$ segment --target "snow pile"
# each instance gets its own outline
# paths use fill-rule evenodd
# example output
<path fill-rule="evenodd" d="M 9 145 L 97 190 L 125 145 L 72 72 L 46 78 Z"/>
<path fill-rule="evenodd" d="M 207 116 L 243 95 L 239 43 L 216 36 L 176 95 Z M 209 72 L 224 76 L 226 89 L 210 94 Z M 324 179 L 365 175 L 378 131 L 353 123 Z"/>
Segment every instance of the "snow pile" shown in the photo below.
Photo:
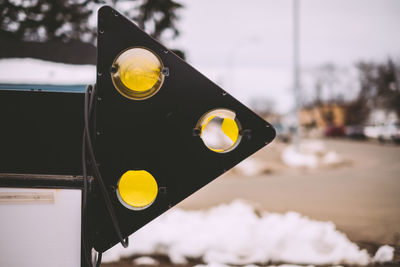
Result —
<path fill-rule="evenodd" d="M 0 59 L 0 83 L 7 84 L 40 84 L 63 85 L 90 84 L 95 83 L 96 75 L 96 66 L 92 65 L 75 65 L 52 62 L 29 58 L 14 58 L 10 59 Z"/>
<path fill-rule="evenodd" d="M 208 264 L 200 264 L 193 266 L 196 267 L 234 267 L 229 265 L 218 263 L 210 263 Z M 305 265 L 286 264 L 281 264 L 279 265 L 270 265 L 267 267 L 314 267 L 314 265 L 309 265 L 303 266 Z M 260 267 L 260 266 L 252 264 L 248 264 L 250 265 L 246 265 L 243 267 Z M 341 266 L 336 266 L 339 267 Z"/>
<path fill-rule="evenodd" d="M 333 151 L 330 151 L 324 155 L 321 159 L 321 163 L 327 165 L 334 165 L 342 162 L 343 161 L 339 154 L 337 152 Z"/>
<path fill-rule="evenodd" d="M 383 263 L 392 261 L 394 257 L 394 248 L 390 246 L 386 245 L 382 246 L 377 250 L 377 251 L 374 257 L 373 256 L 373 261 L 377 263 Z"/>
<path fill-rule="evenodd" d="M 303 153 L 301 150 L 297 151 L 297 150 L 293 145 L 288 147 L 282 152 L 282 159 L 285 164 L 291 167 L 301 167 L 316 168 L 318 165 L 318 158 L 316 155 L 312 154 Z"/>
<path fill-rule="evenodd" d="M 302 141 L 300 145 L 300 150 L 304 152 L 304 153 L 315 154 L 321 154 L 325 152 L 326 150 L 325 144 L 321 141 L 317 140 L 304 140 L 306 141 Z"/>
<path fill-rule="evenodd" d="M 300 144 L 298 149 L 293 145 L 288 146 L 282 153 L 281 158 L 285 164 L 291 167 L 300 167 L 315 168 L 321 165 L 336 165 L 344 162 L 340 155 L 334 151 L 327 151 L 327 150 L 323 142 L 315 140 L 307 140 L 309 141 L 304 141 Z"/>
<path fill-rule="evenodd" d="M 186 262 L 187 258 L 201 258 L 206 263 L 215 263 L 240 265 L 256 263 L 281 262 L 304 264 L 350 264 L 367 265 L 371 259 L 365 250 L 361 250 L 342 233 L 336 230 L 334 223 L 314 221 L 294 212 L 290 212 L 285 214 L 267 213 L 258 214 L 252 206 L 242 201 L 236 201 L 228 205 L 221 205 L 206 211 L 186 211 L 179 209 L 173 209 L 141 229 L 130 237 L 131 246 L 125 250 L 120 244 L 106 252 L 103 258 L 105 262 L 116 261 L 122 257 L 136 255 L 167 254 L 174 264 L 181 264 Z"/>
<path fill-rule="evenodd" d="M 193 266 L 196 267 L 229 267 L 229 265 L 218 263 L 210 263 L 208 264 L 200 264 Z M 254 264 L 254 266 L 252 265 L 251 267 L 256 267 Z M 247 266 L 248 267 L 250 267 L 250 266 L 251 265 Z"/>
<path fill-rule="evenodd" d="M 246 176 L 251 176 L 262 175 L 260 174 L 271 172 L 271 168 L 267 166 L 265 162 L 253 157 L 251 157 L 244 160 L 234 167 L 234 170 L 241 175 Z"/>
<path fill-rule="evenodd" d="M 159 265 L 159 263 L 156 259 L 149 257 L 144 256 L 136 258 L 131 262 L 135 265 Z"/>

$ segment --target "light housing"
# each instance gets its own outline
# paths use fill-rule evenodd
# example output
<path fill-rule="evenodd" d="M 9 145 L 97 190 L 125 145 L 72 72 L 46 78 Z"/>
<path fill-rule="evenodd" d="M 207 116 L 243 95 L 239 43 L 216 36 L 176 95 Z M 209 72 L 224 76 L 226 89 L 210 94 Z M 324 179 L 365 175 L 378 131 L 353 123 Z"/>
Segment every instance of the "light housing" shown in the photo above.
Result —
<path fill-rule="evenodd" d="M 133 210 L 141 210 L 145 209 L 151 205 L 155 200 L 157 196 L 158 190 L 158 186 L 156 181 L 154 177 L 148 172 L 144 170 L 129 170 L 122 175 L 118 182 L 118 186 L 116 191 L 119 201 L 127 208 Z"/>
<path fill-rule="evenodd" d="M 201 117 L 196 126 L 200 133 L 201 138 L 206 147 L 215 152 L 221 153 L 225 153 L 231 151 L 240 143 L 241 137 L 240 133 L 241 127 L 239 122 L 236 117 L 236 113 L 230 110 L 226 109 L 216 109 L 206 113 Z"/>
<path fill-rule="evenodd" d="M 221 88 L 207 78 L 167 48 L 149 36 L 123 15 L 110 7 L 104 6 L 99 9 L 98 26 L 98 45 L 96 95 L 94 104 L 96 108 L 95 119 L 96 133 L 95 148 L 96 158 L 105 184 L 110 191 L 111 200 L 115 207 L 116 217 L 120 223 L 121 233 L 126 237 L 206 185 L 250 155 L 272 141 L 275 135 L 273 127 Z M 156 74 L 157 80 L 149 93 L 147 87 L 127 88 L 115 85 L 122 79 L 112 76 L 119 69 L 115 68 L 116 57 L 133 48 L 142 48 L 160 60 Z M 122 205 L 115 190 L 119 179 L 125 170 L 147 170 L 157 179 L 158 193 L 155 201 L 144 210 L 138 211 L 126 208 Z M 121 240 L 115 231 L 111 220 L 103 219 L 110 215 L 105 211 L 100 194 L 92 200 L 92 220 L 88 223 L 95 250 L 103 252 Z M 195 126 L 204 115 L 218 109 L 228 110 L 229 115 L 223 125 L 223 120 L 211 117 L 212 124 L 216 120 L 221 122 L 222 133 L 231 140 L 228 147 L 222 147 L 220 152 L 212 151 L 206 147 L 201 137 L 205 138 L 206 126 L 202 129 Z M 212 147 L 215 151 L 219 147 Z M 132 93 L 132 88 L 137 91 Z"/>
<path fill-rule="evenodd" d="M 113 63 L 110 70 L 112 81 L 117 91 L 127 98 L 135 100 L 143 100 L 149 98 L 158 92 L 163 83 L 165 75 L 163 73 L 163 64 L 160 58 L 151 50 L 143 47 L 131 47 L 118 54 Z"/>

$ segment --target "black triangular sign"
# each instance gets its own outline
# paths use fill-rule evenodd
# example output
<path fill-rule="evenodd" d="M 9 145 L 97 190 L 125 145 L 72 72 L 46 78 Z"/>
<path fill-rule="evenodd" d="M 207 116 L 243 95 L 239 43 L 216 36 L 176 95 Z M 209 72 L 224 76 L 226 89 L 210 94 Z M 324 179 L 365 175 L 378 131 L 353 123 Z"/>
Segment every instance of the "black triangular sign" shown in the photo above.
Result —
<path fill-rule="evenodd" d="M 275 133 L 273 127 L 173 53 L 141 30 L 131 21 L 111 8 L 106 6 L 99 9 L 98 20 L 98 39 L 97 86 L 98 90 L 97 105 L 97 118 L 96 155 L 104 181 L 109 188 L 123 236 L 128 236 L 164 212 L 216 178 L 273 140 Z M 169 72 L 160 90 L 151 98 L 144 100 L 132 100 L 123 96 L 115 89 L 111 79 L 110 69 L 114 60 L 119 53 L 130 47 L 144 47 L 156 53 Z M 237 147 L 226 153 L 218 153 L 207 148 L 195 130 L 196 124 L 205 113 L 218 108 L 234 111 L 241 126 L 241 140 Z M 115 192 L 118 180 L 126 170 L 145 170 L 151 173 L 157 181 L 159 191 L 155 202 L 146 209 L 138 211 L 127 209 L 119 201 Z M 104 251 L 117 243 L 118 239 L 107 216 L 103 203 L 99 202 L 94 209 L 93 239 L 96 250 Z"/>

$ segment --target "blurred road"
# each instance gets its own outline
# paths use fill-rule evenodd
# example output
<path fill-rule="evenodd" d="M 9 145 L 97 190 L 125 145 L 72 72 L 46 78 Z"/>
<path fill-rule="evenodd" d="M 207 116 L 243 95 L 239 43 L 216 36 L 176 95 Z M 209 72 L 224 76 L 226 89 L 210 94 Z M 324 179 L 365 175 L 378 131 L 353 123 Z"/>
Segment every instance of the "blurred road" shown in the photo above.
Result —
<path fill-rule="evenodd" d="M 230 171 L 178 205 L 179 207 L 187 209 L 201 209 L 232 201 L 238 198 L 245 199 L 257 204 L 262 210 L 283 213 L 289 211 L 296 211 L 315 220 L 332 221 L 336 224 L 337 228 L 347 234 L 350 239 L 357 242 L 365 242 L 377 244 L 389 244 L 400 245 L 400 146 L 390 145 L 381 145 L 371 142 L 360 142 L 344 140 L 324 140 L 327 147 L 341 154 L 350 163 L 334 168 L 327 168 L 311 170 L 283 168 L 278 163 L 271 174 L 264 174 L 251 177 L 244 177 Z M 258 159 L 270 162 L 276 161 L 285 144 L 275 143 L 268 146 L 254 155 Z"/>

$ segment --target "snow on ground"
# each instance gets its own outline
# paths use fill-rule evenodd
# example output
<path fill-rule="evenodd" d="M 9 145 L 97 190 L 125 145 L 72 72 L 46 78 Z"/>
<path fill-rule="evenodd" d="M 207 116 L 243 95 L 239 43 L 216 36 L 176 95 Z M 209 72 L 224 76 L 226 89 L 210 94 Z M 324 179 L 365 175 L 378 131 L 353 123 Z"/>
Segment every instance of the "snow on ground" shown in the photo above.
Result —
<path fill-rule="evenodd" d="M 334 151 L 327 151 L 327 150 L 323 142 L 318 140 L 307 140 L 301 142 L 298 149 L 293 145 L 288 146 L 282 153 L 281 157 L 283 162 L 287 165 L 291 167 L 300 167 L 315 168 L 321 165 L 329 166 L 330 165 L 335 165 L 345 162 L 340 155 Z"/>
<path fill-rule="evenodd" d="M 371 258 L 365 250 L 361 250 L 342 233 L 335 229 L 335 225 L 330 222 L 315 221 L 294 212 L 283 214 L 258 212 L 250 205 L 243 201 L 238 200 L 228 205 L 220 205 L 206 211 L 187 211 L 175 208 L 160 217 L 144 227 L 130 237 L 130 247 L 126 249 L 118 245 L 107 251 L 103 257 L 104 262 L 116 261 L 123 257 L 135 255 L 146 255 L 159 254 L 168 255 L 174 264 L 186 263 L 187 258 L 201 258 L 206 264 L 229 264 L 240 265 L 260 263 L 277 262 L 300 264 L 346 264 L 365 265 L 371 262 Z"/>
<path fill-rule="evenodd" d="M 340 163 L 343 161 L 339 154 L 337 152 L 333 151 L 328 151 L 321 159 L 321 163 L 327 165 L 332 165 Z"/>
<path fill-rule="evenodd" d="M 301 167 L 316 168 L 318 165 L 318 157 L 314 154 L 310 154 L 299 151 L 292 145 L 286 148 L 282 153 L 282 159 L 285 164 L 291 167 Z"/>
<path fill-rule="evenodd" d="M 393 260 L 394 256 L 394 248 L 390 246 L 386 245 L 382 246 L 377 250 L 377 251 L 373 259 L 374 262 L 379 263 L 391 262 Z"/>
<path fill-rule="evenodd" d="M 75 65 L 52 62 L 29 58 L 14 58 L 10 59 L 0 59 L 0 83 L 7 84 L 40 84 L 63 85 L 90 84 L 95 83 L 96 75 L 96 66 L 92 65 Z"/>
<path fill-rule="evenodd" d="M 270 172 L 271 170 L 267 164 L 263 161 L 259 159 L 252 157 L 251 157 L 244 160 L 234 167 L 234 170 L 241 175 L 246 176 L 250 176 L 261 175 L 261 174 Z"/>
<path fill-rule="evenodd" d="M 210 263 L 208 264 L 200 264 L 193 266 L 196 267 L 229 267 L 229 265 L 218 263 Z M 253 267 L 257 267 L 255 266 L 250 266 Z"/>
<path fill-rule="evenodd" d="M 145 256 L 141 256 L 141 257 L 136 258 L 131 262 L 135 265 L 159 265 L 159 263 L 156 259 L 149 257 Z"/>
<path fill-rule="evenodd" d="M 232 266 L 224 264 L 218 263 L 212 263 L 208 264 L 200 264 L 193 266 L 196 267 L 232 267 Z M 305 265 L 286 264 L 281 264 L 279 265 L 270 265 L 267 267 L 312 267 L 315 265 L 309 265 L 303 266 Z M 243 266 L 245 267 L 260 267 L 260 266 L 252 264 L 248 265 Z M 339 267 L 338 265 L 337 267 Z"/>

